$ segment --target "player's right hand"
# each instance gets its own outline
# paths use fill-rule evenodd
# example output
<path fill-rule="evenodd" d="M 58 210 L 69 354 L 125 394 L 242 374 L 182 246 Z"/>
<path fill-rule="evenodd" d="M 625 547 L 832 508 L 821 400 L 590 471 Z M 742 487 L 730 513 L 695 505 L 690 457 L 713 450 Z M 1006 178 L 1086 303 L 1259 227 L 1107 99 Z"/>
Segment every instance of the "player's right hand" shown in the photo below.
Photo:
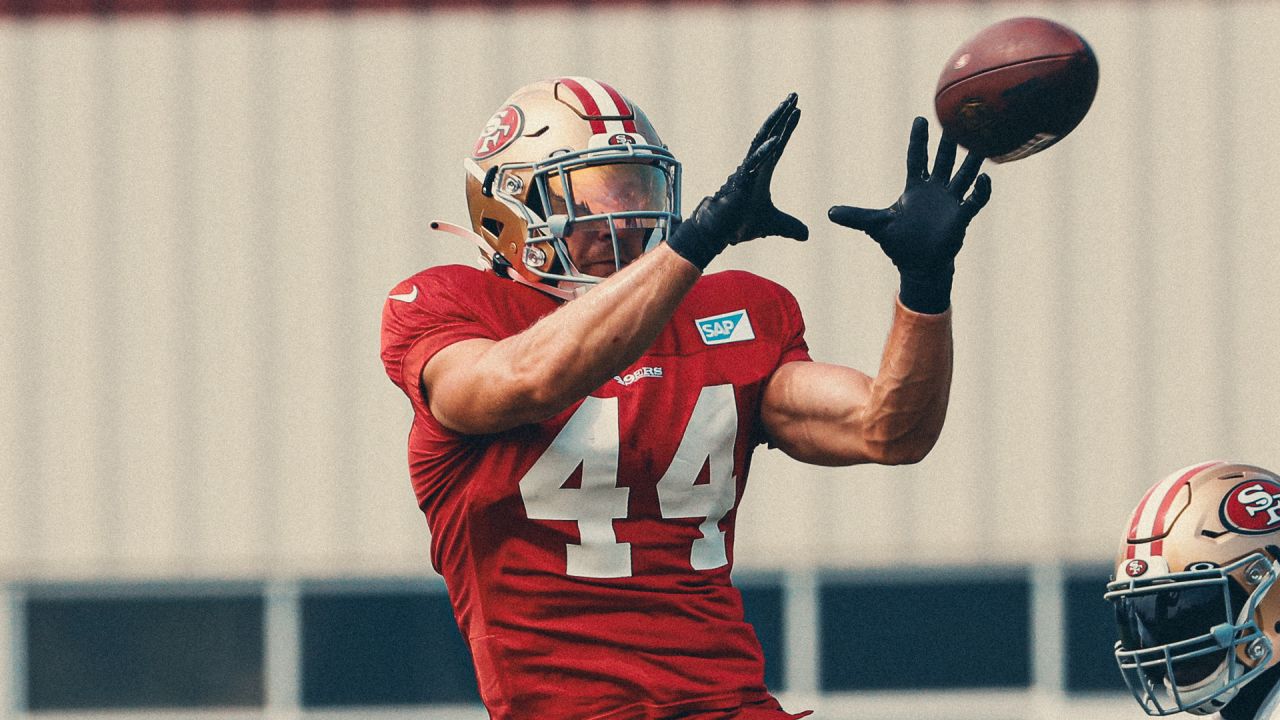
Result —
<path fill-rule="evenodd" d="M 777 209 L 773 204 L 770 187 L 773 171 L 800 117 L 796 93 L 791 93 L 770 115 L 752 141 L 745 160 L 729 177 L 715 194 L 704 199 L 673 233 L 667 243 L 671 248 L 701 269 L 728 245 L 768 236 L 775 235 L 804 241 L 808 236 L 808 228 L 798 219 Z"/>

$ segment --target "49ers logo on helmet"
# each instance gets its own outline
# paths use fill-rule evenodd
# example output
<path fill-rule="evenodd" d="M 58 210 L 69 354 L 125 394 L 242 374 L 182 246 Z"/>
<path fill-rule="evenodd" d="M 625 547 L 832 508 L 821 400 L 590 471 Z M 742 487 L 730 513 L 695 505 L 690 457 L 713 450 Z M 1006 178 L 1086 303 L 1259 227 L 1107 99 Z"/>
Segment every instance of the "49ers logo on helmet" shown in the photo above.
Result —
<path fill-rule="evenodd" d="M 1220 508 L 1220 518 L 1226 527 L 1236 532 L 1249 535 L 1257 535 L 1280 531 L 1280 484 L 1267 479 L 1258 479 L 1240 483 L 1229 491 L 1223 499 Z"/>
<path fill-rule="evenodd" d="M 1125 573 L 1131 577 L 1138 577 L 1144 574 L 1148 571 L 1149 567 L 1148 563 L 1144 560 L 1140 559 L 1134 559 L 1129 561 L 1125 566 Z"/>
<path fill-rule="evenodd" d="M 509 145 L 520 136 L 523 128 L 523 114 L 517 106 L 508 105 L 501 108 L 489 119 L 475 145 L 473 152 L 473 159 L 483 159 L 498 153 Z"/>

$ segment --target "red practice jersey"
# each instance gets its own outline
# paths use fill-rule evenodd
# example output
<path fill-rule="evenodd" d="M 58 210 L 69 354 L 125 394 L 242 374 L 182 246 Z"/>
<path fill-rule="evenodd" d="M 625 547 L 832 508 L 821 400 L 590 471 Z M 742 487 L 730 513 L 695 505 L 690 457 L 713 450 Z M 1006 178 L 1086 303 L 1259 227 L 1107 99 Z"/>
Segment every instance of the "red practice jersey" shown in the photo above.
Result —
<path fill-rule="evenodd" d="M 486 436 L 463 436 L 440 425 L 423 402 L 420 371 L 435 352 L 462 339 L 512 337 L 555 309 L 559 302 L 534 289 L 471 267 L 444 266 L 426 270 L 397 285 L 383 310 L 382 355 L 389 376 L 410 397 L 415 413 L 409 440 L 409 465 L 415 493 L 432 532 L 432 565 L 444 576 L 461 630 L 470 647 L 483 700 L 494 719 L 653 720 L 672 717 L 721 718 L 747 707 L 784 719 L 763 683 L 763 653 L 730 579 L 736 511 L 743 492 L 753 449 L 764 440 L 758 414 L 767 378 L 783 363 L 809 360 L 799 308 L 790 293 L 776 283 L 736 270 L 701 277 L 648 351 L 637 362 L 578 403 L 546 421 Z"/>

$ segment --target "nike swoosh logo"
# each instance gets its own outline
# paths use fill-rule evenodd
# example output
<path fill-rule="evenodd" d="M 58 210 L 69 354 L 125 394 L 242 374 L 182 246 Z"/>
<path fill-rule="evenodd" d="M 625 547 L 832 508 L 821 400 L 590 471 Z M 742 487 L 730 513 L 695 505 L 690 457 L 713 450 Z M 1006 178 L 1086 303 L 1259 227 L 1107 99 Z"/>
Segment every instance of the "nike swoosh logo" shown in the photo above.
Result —
<path fill-rule="evenodd" d="M 411 292 L 400 294 L 392 294 L 388 296 L 390 299 L 408 303 L 411 303 L 415 301 L 418 295 L 418 288 L 416 286 L 412 286 Z"/>

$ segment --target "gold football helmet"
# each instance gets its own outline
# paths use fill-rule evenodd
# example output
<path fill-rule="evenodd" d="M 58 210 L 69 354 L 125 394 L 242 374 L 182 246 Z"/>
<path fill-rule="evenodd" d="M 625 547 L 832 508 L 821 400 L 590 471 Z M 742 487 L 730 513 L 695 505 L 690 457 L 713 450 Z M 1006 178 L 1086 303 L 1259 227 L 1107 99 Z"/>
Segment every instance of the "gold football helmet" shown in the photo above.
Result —
<path fill-rule="evenodd" d="M 1280 476 L 1259 467 L 1215 460 L 1177 470 L 1151 487 L 1131 515 L 1119 555 L 1115 575 L 1104 597 L 1113 604 L 1120 637 L 1113 652 L 1131 693 L 1149 715 L 1165 715 L 1182 711 L 1203 715 L 1220 711 L 1245 685 L 1277 662 L 1276 644 L 1280 636 L 1280 591 L 1273 591 L 1280 565 Z"/>
<path fill-rule="evenodd" d="M 607 84 L 584 77 L 563 77 L 532 83 L 516 91 L 489 119 L 466 160 L 466 192 L 473 233 L 487 263 L 515 280 L 568 300 L 603 278 L 576 264 L 564 240 L 575 233 L 595 233 L 613 243 L 612 271 L 666 239 L 679 215 L 680 165 L 664 145 L 641 109 Z M 464 229 L 437 222 L 433 227 L 467 235 Z"/>

